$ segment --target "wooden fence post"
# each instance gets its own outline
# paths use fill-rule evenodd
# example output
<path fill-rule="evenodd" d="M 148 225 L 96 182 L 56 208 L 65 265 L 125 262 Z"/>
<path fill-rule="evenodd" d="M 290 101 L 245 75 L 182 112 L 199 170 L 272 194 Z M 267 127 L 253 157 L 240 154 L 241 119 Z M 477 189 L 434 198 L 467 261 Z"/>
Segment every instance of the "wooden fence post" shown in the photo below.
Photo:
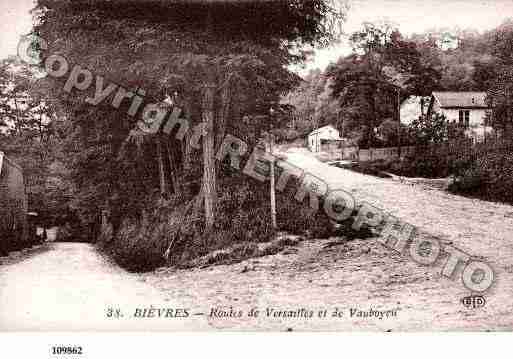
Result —
<path fill-rule="evenodd" d="M 203 184 L 205 211 L 205 220 L 206 230 L 209 231 L 213 228 L 215 220 L 215 210 L 217 193 L 216 184 L 216 175 L 214 153 L 214 99 L 216 86 L 214 81 L 210 80 L 205 86 L 204 91 L 204 95 L 202 105 L 202 121 L 204 126 L 203 147 L 203 159 L 204 165 L 203 180 Z"/>
<path fill-rule="evenodd" d="M 276 207 L 275 184 L 275 163 L 273 154 L 274 136 L 269 132 L 269 141 L 270 163 L 270 189 L 271 213 L 272 223 L 273 229 L 277 229 Z"/>

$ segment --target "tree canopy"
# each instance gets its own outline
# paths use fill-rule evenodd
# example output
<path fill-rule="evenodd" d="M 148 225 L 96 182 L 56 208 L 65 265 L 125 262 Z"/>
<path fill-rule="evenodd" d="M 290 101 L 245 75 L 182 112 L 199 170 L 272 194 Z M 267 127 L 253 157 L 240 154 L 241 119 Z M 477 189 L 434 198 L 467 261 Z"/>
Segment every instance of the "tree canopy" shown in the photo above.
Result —
<path fill-rule="evenodd" d="M 141 137 L 134 134 L 141 111 L 132 116 L 126 115 L 132 102 L 124 100 L 117 109 L 112 108 L 114 92 L 94 107 L 83 99 L 94 94 L 94 85 L 86 91 L 65 91 L 66 76 L 59 78 L 47 77 L 41 80 L 48 86 L 48 101 L 68 124 L 65 146 L 68 156 L 67 164 L 77 191 L 74 198 L 84 223 L 95 223 L 101 210 L 108 210 L 116 232 L 124 219 L 140 218 L 159 196 L 178 196 L 188 203 L 209 183 L 212 192 L 205 196 L 205 208 L 215 204 L 216 193 L 228 174 L 213 166 L 212 155 L 227 132 L 255 145 L 261 134 L 262 121 L 269 121 L 269 108 L 298 83 L 299 77 L 288 69 L 291 64 L 303 61 L 307 55 L 303 45 L 323 46 L 334 39 L 336 26 L 343 20 L 343 15 L 336 7 L 337 2 L 317 0 L 260 1 L 73 1 L 39 0 L 35 13 L 38 19 L 35 32 L 49 44 L 41 53 L 43 62 L 52 55 L 62 55 L 70 65 L 89 70 L 104 79 L 104 86 L 113 83 L 143 97 L 145 103 L 161 103 L 167 101 L 183 109 L 183 114 L 193 126 L 206 121 L 213 127 L 202 140 L 203 148 L 199 151 L 191 146 L 190 135 L 178 141 L 161 133 Z"/>

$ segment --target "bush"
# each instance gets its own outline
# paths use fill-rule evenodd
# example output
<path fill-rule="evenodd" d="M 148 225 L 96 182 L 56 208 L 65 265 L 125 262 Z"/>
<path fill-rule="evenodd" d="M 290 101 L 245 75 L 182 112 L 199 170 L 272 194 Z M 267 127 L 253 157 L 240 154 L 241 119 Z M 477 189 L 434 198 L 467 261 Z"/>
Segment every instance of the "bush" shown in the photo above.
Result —
<path fill-rule="evenodd" d="M 429 151 L 420 151 L 411 156 L 407 156 L 399 162 L 398 175 L 409 177 L 438 178 L 448 177 L 450 174 L 450 169 L 446 154 L 440 154 Z"/>
<path fill-rule="evenodd" d="M 255 248 L 255 244 L 272 241 L 276 234 L 271 224 L 269 193 L 269 184 L 260 182 L 238 173 L 222 180 L 217 208 L 217 221 L 211 233 L 205 233 L 202 212 L 195 213 L 191 210 L 184 218 L 183 214 L 188 206 L 181 198 L 173 198 L 165 204 L 160 203 L 151 208 L 147 208 L 141 218 L 125 219 L 116 234 L 110 226 L 104 229 L 98 241 L 99 246 L 119 264 L 130 271 L 148 271 L 164 265 L 184 266 L 198 258 L 217 251 L 218 256 L 229 256 L 223 249 L 230 248 L 237 250 L 228 257 L 211 259 L 216 263 L 251 256 L 259 253 Z M 305 235 L 314 238 L 326 238 L 335 234 L 334 225 L 324 213 L 322 199 L 319 204 L 319 210 L 315 212 L 311 211 L 307 198 L 303 204 L 294 199 L 299 184 L 292 180 L 283 192 L 276 193 L 278 229 L 292 234 Z M 351 221 L 347 221 L 338 230 L 345 234 L 344 228 L 350 228 Z M 167 258 L 163 255 L 170 248 Z"/>
<path fill-rule="evenodd" d="M 482 173 L 479 168 L 473 167 L 462 171 L 461 176 L 456 177 L 456 179 L 451 185 L 449 189 L 457 192 L 466 193 L 470 193 L 474 192 L 480 189 L 484 182 L 484 177 Z"/>
<path fill-rule="evenodd" d="M 98 240 L 99 246 L 121 266 L 131 271 L 140 272 L 150 270 L 163 265 L 165 262 L 163 255 L 166 249 L 166 242 L 159 233 L 163 226 L 154 228 L 146 215 L 139 221 L 127 219 L 124 221 L 118 233 L 112 233 L 110 228 L 104 228 L 102 234 Z"/>
<path fill-rule="evenodd" d="M 474 160 L 469 168 L 460 172 L 456 177 L 456 179 L 449 189 L 452 192 L 470 195 L 489 200 L 509 203 L 513 203 L 513 153 L 507 149 L 501 151 L 489 153 L 482 153 Z"/>

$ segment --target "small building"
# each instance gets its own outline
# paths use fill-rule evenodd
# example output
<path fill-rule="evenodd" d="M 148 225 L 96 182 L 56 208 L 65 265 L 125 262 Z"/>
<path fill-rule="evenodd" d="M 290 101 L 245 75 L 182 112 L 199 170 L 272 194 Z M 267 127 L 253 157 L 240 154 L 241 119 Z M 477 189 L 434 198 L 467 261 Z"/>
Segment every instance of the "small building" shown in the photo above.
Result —
<path fill-rule="evenodd" d="M 28 244 L 28 225 L 27 221 L 28 201 L 26 193 L 22 168 L 8 158 L 0 150 L 0 254 L 13 250 L 22 248 Z"/>
<path fill-rule="evenodd" d="M 330 152 L 339 151 L 341 147 L 343 140 L 340 136 L 339 130 L 330 125 L 328 125 L 317 129 L 313 131 L 308 135 L 307 142 L 308 149 L 312 152 Z"/>
<path fill-rule="evenodd" d="M 433 92 L 429 108 L 429 113 L 439 113 L 445 116 L 449 122 L 458 124 L 465 127 L 470 127 L 474 125 L 483 125 L 489 108 L 486 103 L 486 92 Z"/>
<path fill-rule="evenodd" d="M 464 129 L 467 135 L 477 141 L 481 141 L 484 137 L 485 133 L 490 132 L 491 129 L 486 122 L 490 114 L 490 109 L 486 103 L 486 92 L 433 92 L 429 106 L 428 115 L 435 113 L 439 113 L 445 116 L 446 120 L 450 123 L 456 124 Z"/>

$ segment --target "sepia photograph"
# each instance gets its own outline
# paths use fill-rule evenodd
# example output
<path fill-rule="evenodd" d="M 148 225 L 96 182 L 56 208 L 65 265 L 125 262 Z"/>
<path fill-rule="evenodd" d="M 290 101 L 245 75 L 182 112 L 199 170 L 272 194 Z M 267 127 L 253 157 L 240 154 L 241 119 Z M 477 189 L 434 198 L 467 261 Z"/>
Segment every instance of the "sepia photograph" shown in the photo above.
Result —
<path fill-rule="evenodd" d="M 513 1 L 507 0 L 0 0 L 0 333 L 19 332 L 156 332 L 273 332 L 369 332 L 373 333 L 508 332 L 513 331 Z M 53 357 L 85 354 L 83 344 L 56 341 L 45 353 Z"/>

